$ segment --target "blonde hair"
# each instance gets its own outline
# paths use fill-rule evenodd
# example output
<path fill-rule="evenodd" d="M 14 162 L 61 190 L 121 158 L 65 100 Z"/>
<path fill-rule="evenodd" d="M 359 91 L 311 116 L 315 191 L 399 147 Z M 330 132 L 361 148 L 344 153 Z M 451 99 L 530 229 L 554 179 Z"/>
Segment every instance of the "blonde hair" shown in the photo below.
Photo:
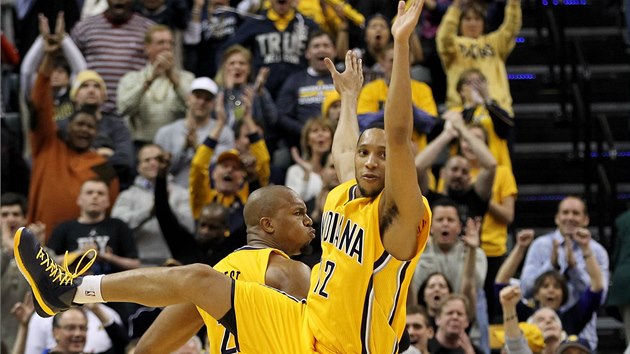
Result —
<path fill-rule="evenodd" d="M 159 24 L 158 24 L 151 26 L 145 33 L 145 35 L 144 40 L 145 44 L 150 44 L 152 41 L 152 37 L 154 33 L 158 32 L 167 31 L 172 34 L 173 34 L 171 30 L 168 26 Z"/>
<path fill-rule="evenodd" d="M 331 142 L 334 135 L 335 130 L 331 122 L 327 119 L 323 117 L 315 117 L 306 121 L 303 127 L 301 132 L 300 143 L 301 150 L 303 155 L 305 159 L 309 159 L 312 155 L 311 147 L 308 144 L 308 136 L 311 130 L 316 126 L 322 127 L 329 130 L 331 134 Z"/>
<path fill-rule="evenodd" d="M 247 62 L 250 67 L 250 76 L 251 74 L 251 66 L 252 54 L 250 50 L 238 44 L 235 44 L 226 49 L 222 56 L 222 57 L 219 69 L 216 74 L 214 80 L 217 85 L 223 88 L 225 84 L 224 73 L 224 67 L 227 60 L 231 56 L 236 54 L 240 54 L 244 56 Z"/>

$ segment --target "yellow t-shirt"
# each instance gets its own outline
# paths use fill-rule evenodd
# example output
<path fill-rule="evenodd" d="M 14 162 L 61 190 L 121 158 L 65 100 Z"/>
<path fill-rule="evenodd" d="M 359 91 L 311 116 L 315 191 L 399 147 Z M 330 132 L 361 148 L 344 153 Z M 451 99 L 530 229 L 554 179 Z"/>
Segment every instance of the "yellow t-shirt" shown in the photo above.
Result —
<path fill-rule="evenodd" d="M 313 346 L 319 352 L 354 353 L 366 352 L 377 353 L 389 353 L 394 352 L 405 328 L 405 307 L 408 288 L 415 268 L 428 237 L 430 226 L 430 213 L 427 201 L 423 198 L 427 212 L 417 230 L 418 246 L 415 257 L 409 261 L 400 261 L 388 254 L 383 247 L 380 234 L 379 203 L 382 193 L 374 198 L 355 198 L 356 181 L 352 180 L 341 184 L 330 192 L 325 203 L 322 220 L 322 257 L 318 270 L 314 269 L 311 278 L 311 286 L 307 300 L 306 315 L 307 326 L 313 337 Z"/>
<path fill-rule="evenodd" d="M 486 78 L 490 96 L 498 102 L 509 114 L 513 116 L 512 101 L 505 63 L 515 44 L 515 39 L 520 30 L 522 23 L 522 13 L 519 1 L 508 1 L 505 10 L 505 16 L 502 25 L 495 31 L 477 38 L 470 38 L 457 35 L 461 10 L 455 6 L 450 6 L 443 18 L 436 34 L 436 42 L 438 53 L 447 76 L 447 89 L 446 106 L 451 108 L 462 104 L 461 99 L 456 89 L 456 84 L 461 74 L 467 69 L 476 68 L 480 70 Z"/>
<path fill-rule="evenodd" d="M 358 100 L 357 113 L 359 115 L 369 113 L 374 113 L 384 109 L 385 103 L 387 99 L 388 87 L 384 79 L 377 79 L 365 85 L 362 89 Z M 414 106 L 433 116 L 437 116 L 437 107 L 430 87 L 426 84 L 418 81 L 411 80 L 412 98 L 412 102 Z M 426 135 L 414 131 L 412 138 L 418 147 L 419 151 L 423 149 L 427 143 Z"/>
<path fill-rule="evenodd" d="M 481 246 L 487 257 L 496 257 L 504 255 L 507 250 L 506 244 L 507 242 L 507 229 L 508 225 L 503 223 L 487 212 L 484 216 L 482 225 L 481 236 Z M 505 166 L 497 166 L 494 179 L 492 192 L 491 201 L 498 203 L 502 202 L 504 198 L 511 196 L 516 197 L 518 191 L 515 179 L 511 169 Z M 475 178 L 479 170 L 473 171 L 471 170 L 471 176 Z"/>

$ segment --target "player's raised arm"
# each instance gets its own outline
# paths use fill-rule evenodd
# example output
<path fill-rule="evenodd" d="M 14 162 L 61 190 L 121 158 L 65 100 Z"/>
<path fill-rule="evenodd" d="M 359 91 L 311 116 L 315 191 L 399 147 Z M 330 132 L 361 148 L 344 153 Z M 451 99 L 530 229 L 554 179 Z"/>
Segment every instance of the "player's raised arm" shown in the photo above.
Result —
<path fill-rule="evenodd" d="M 330 59 L 326 58 L 325 63 L 332 75 L 335 87 L 341 97 L 341 108 L 340 117 L 333 141 L 332 148 L 332 154 L 336 172 L 340 182 L 344 182 L 355 178 L 354 160 L 354 156 L 356 149 L 356 145 L 359 135 L 357 115 L 357 105 L 358 99 L 363 83 L 362 61 L 351 51 L 347 51 L 345 59 L 345 64 L 346 68 L 343 73 L 339 73 Z"/>
<path fill-rule="evenodd" d="M 385 178 L 385 190 L 380 209 L 381 219 L 387 213 L 391 213 L 396 220 L 389 225 L 383 237 L 383 243 L 387 251 L 398 259 L 410 259 L 414 257 L 419 248 L 417 236 L 419 223 L 424 219 L 428 228 L 428 217 L 418 184 L 411 139 L 413 126 L 409 53 L 409 38 L 417 23 L 423 4 L 423 0 L 413 0 L 411 5 L 406 11 L 404 1 L 399 1 L 397 17 L 391 29 L 394 40 L 394 62 L 385 110 L 386 159 Z"/>

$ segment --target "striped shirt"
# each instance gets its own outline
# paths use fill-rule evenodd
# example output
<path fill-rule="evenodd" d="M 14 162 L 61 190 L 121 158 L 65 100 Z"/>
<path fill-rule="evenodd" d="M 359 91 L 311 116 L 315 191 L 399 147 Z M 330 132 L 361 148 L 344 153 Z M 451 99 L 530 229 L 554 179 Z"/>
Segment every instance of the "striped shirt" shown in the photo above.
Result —
<path fill-rule="evenodd" d="M 123 75 L 130 71 L 140 70 L 145 66 L 147 59 L 145 53 L 144 37 L 147 30 L 156 23 L 137 14 L 133 14 L 125 24 L 115 25 L 108 21 L 105 16 L 101 14 L 86 19 L 78 23 L 72 31 L 71 36 L 84 56 L 89 69 L 95 70 L 102 76 L 107 86 L 107 100 L 101 108 L 103 112 L 114 112 L 116 108 L 116 93 L 118 82 Z"/>

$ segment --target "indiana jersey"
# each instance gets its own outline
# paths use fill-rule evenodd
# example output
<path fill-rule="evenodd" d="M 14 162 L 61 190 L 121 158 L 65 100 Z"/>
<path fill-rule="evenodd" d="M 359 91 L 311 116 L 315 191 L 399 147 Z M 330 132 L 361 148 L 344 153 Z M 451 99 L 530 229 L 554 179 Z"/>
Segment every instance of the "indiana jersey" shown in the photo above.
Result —
<path fill-rule="evenodd" d="M 329 193 L 325 205 L 321 224 L 322 258 L 318 268 L 314 268 L 311 279 L 311 286 L 307 300 L 306 320 L 308 327 L 314 338 L 312 345 L 317 352 L 356 353 L 397 353 L 399 340 L 405 327 L 405 306 L 408 288 L 416 265 L 427 240 L 430 227 L 430 211 L 427 201 L 423 198 L 426 212 L 418 228 L 417 234 L 408 236 L 418 238 L 416 254 L 411 261 L 398 260 L 386 252 L 381 240 L 378 208 L 382 193 L 373 198 L 356 198 L 357 181 L 351 180 L 340 185 Z"/>
<path fill-rule="evenodd" d="M 279 250 L 271 248 L 258 248 L 246 246 L 236 250 L 218 263 L 213 268 L 236 280 L 265 284 L 265 278 L 269 260 L 271 253 L 275 253 L 287 258 L 289 258 L 285 253 Z M 197 308 L 205 323 L 207 328 L 209 354 L 238 353 L 234 336 L 215 319 L 202 309 L 198 307 Z"/>

